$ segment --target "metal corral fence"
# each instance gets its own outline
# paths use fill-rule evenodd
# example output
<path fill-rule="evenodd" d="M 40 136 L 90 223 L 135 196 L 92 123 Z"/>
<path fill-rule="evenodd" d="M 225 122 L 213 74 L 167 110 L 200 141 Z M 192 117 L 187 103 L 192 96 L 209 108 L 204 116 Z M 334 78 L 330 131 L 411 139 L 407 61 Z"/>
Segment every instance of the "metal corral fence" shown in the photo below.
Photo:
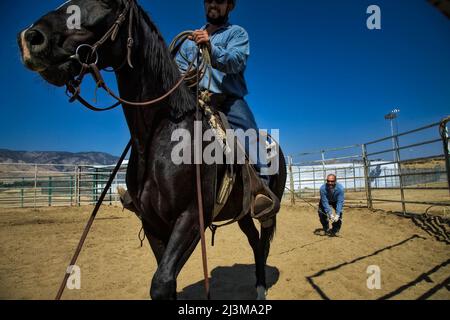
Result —
<path fill-rule="evenodd" d="M 406 213 L 424 213 L 436 207 L 450 209 L 450 170 L 448 124 L 450 118 L 416 129 L 359 145 L 302 153 L 288 158 L 288 176 L 287 189 L 289 190 L 291 203 L 295 203 L 296 198 L 314 201 L 318 200 L 320 187 L 325 183 L 327 175 L 336 174 L 338 181 L 346 188 L 346 203 L 350 205 L 363 205 L 372 209 L 381 209 Z"/>
<path fill-rule="evenodd" d="M 450 208 L 450 165 L 448 127 L 449 117 L 440 122 L 360 145 L 302 153 L 288 158 L 288 179 L 286 187 L 290 194 L 291 202 L 295 203 L 296 197 L 317 202 L 320 188 L 325 182 L 327 174 L 334 173 L 346 190 L 346 204 L 401 212 L 427 212 L 432 206 Z M 0 207 L 18 207 L 69 206 L 91 205 L 96 203 L 113 169 L 111 166 L 79 166 L 1 163 L 0 168 Z M 119 204 L 117 186 L 125 186 L 126 163 L 124 163 L 105 199 L 105 204 Z"/>
<path fill-rule="evenodd" d="M 9 207 L 17 208 L 53 206 L 78 206 L 95 204 L 100 196 L 108 180 L 113 168 L 108 166 L 83 166 L 61 165 L 23 164 L 0 163 L 0 207 L 6 208 Z M 119 198 L 117 192 L 117 186 L 125 186 L 126 165 L 119 172 L 105 200 L 105 204 L 115 204 L 119 202 Z"/>

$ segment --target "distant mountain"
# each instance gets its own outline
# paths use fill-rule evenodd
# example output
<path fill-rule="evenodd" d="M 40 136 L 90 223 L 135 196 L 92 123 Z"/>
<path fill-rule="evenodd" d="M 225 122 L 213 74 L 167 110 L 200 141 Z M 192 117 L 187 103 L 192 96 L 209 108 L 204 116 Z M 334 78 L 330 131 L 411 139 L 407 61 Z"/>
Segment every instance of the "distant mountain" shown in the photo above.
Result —
<path fill-rule="evenodd" d="M 118 158 L 109 154 L 100 152 L 84 152 L 80 153 L 60 152 L 25 151 L 15 151 L 4 149 L 0 149 L 0 163 L 17 164 L 29 163 L 36 164 L 48 164 L 81 165 L 112 165 L 117 163 Z"/>

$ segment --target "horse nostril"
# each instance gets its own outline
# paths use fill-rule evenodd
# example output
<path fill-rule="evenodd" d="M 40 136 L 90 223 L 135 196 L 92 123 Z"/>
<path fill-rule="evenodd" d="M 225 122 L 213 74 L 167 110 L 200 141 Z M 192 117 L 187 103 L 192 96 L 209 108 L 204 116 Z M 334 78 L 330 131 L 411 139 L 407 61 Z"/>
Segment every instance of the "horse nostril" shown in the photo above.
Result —
<path fill-rule="evenodd" d="M 46 42 L 46 38 L 44 34 L 40 31 L 36 29 L 30 29 L 32 30 L 28 30 L 25 35 L 25 39 L 29 44 L 31 47 L 32 48 L 37 46 L 41 46 Z"/>

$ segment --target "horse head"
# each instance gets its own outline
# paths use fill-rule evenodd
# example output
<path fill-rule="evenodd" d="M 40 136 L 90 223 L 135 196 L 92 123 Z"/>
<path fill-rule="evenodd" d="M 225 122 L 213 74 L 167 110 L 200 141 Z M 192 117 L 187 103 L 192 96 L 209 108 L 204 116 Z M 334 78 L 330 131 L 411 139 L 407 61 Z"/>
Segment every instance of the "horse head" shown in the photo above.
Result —
<path fill-rule="evenodd" d="M 48 82 L 56 86 L 63 86 L 80 73 L 81 65 L 74 54 L 78 53 L 78 58 L 87 63 L 94 62 L 96 56 L 102 56 L 97 65 L 101 69 L 110 66 L 114 66 L 114 62 L 124 56 L 123 49 L 126 45 L 127 37 L 120 35 L 113 41 L 106 41 L 96 52 L 92 52 L 92 45 L 99 41 L 118 21 L 118 18 L 134 0 L 72 0 L 65 3 L 56 9 L 44 15 L 33 24 L 18 34 L 18 43 L 20 48 L 22 60 L 25 66 L 31 70 L 37 72 Z M 71 26 L 70 21 L 74 14 L 79 15 L 77 24 Z M 125 14 L 121 23 L 128 18 Z"/>

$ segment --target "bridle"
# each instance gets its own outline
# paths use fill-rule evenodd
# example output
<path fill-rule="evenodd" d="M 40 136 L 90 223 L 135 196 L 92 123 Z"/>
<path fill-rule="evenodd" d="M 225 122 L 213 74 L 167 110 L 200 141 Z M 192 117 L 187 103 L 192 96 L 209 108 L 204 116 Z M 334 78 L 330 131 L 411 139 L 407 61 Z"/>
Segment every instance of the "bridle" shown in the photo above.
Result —
<path fill-rule="evenodd" d="M 187 71 L 174 85 L 174 86 L 163 95 L 155 99 L 143 102 L 134 102 L 123 99 L 112 91 L 106 84 L 97 65 L 99 60 L 98 49 L 109 40 L 115 43 L 120 29 L 128 17 L 127 55 L 123 63 L 116 71 L 120 70 L 126 65 L 133 69 L 132 58 L 132 51 L 134 43 L 133 34 L 133 19 L 136 8 L 135 0 L 127 0 L 124 9 L 119 15 L 116 20 L 107 32 L 94 45 L 82 44 L 78 46 L 75 53 L 70 59 L 75 60 L 81 65 L 81 70 L 78 76 L 71 80 L 66 85 L 66 92 L 71 103 L 76 100 L 89 109 L 93 111 L 99 112 L 111 110 L 122 104 L 134 107 L 144 107 L 153 105 L 164 100 L 177 90 L 191 74 L 196 58 L 191 61 Z M 87 74 L 91 74 L 96 84 L 96 91 L 100 88 L 104 90 L 118 102 L 109 107 L 103 108 L 99 108 L 92 105 L 81 96 L 81 85 L 84 78 Z M 82 62 L 81 51 L 81 50 L 87 47 L 90 51 L 86 56 L 86 60 Z M 188 36 L 184 34 L 184 42 Z"/>

